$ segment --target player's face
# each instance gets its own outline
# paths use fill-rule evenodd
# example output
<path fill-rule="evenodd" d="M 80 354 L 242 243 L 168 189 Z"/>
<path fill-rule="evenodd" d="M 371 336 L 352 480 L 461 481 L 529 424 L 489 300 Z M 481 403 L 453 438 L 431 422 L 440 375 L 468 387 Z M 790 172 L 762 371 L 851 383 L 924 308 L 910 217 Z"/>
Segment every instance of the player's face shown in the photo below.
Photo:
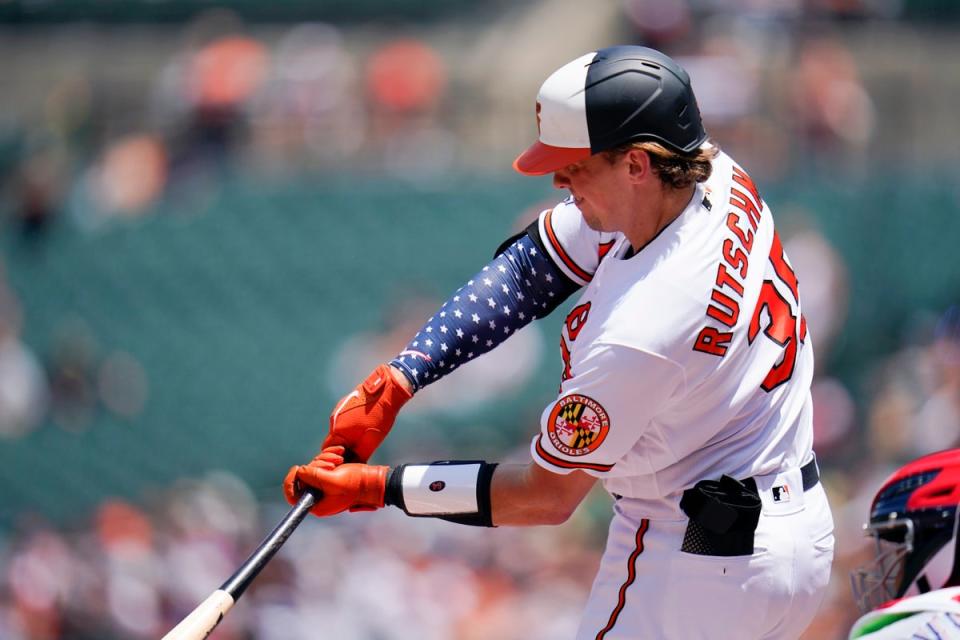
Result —
<path fill-rule="evenodd" d="M 629 186 L 628 175 L 621 157 L 613 164 L 601 154 L 596 154 L 576 163 L 567 166 L 555 172 L 553 178 L 555 188 L 568 190 L 583 215 L 585 222 L 593 229 L 599 231 L 622 231 L 624 222 L 624 190 Z"/>

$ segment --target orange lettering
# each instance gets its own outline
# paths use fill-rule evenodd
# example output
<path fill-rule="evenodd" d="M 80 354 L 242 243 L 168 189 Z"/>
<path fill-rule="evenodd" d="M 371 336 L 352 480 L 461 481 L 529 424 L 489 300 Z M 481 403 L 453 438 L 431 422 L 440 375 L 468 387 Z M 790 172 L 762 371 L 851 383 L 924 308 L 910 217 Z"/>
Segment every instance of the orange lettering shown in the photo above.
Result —
<path fill-rule="evenodd" d="M 734 269 L 739 269 L 740 276 L 744 279 L 747 277 L 748 269 L 748 259 L 744 251 L 738 248 L 734 250 L 734 242 L 730 239 L 726 239 L 723 244 L 722 254 L 725 260 L 730 267 Z"/>
<path fill-rule="evenodd" d="M 770 260 L 778 277 L 788 286 L 795 300 L 799 301 L 798 284 L 798 280 L 795 273 L 786 260 L 783 247 L 777 232 L 774 232 L 770 255 Z"/>
<path fill-rule="evenodd" d="M 585 324 L 589 314 L 591 303 L 587 303 L 574 307 L 568 315 L 565 322 L 569 338 L 571 342 L 576 340 L 579 333 Z"/>
<path fill-rule="evenodd" d="M 561 377 L 561 382 L 568 380 L 572 377 L 571 370 L 571 355 L 568 347 L 562 335 L 561 334 L 560 343 L 562 359 L 564 366 Z"/>
<path fill-rule="evenodd" d="M 740 185 L 749 191 L 757 205 L 762 208 L 763 202 L 758 189 L 752 179 L 738 166 L 734 166 L 732 178 L 734 182 Z"/>
<path fill-rule="evenodd" d="M 734 188 L 731 192 L 730 204 L 736 207 L 746 213 L 751 226 L 754 231 L 757 229 L 760 218 L 760 212 L 754 202 L 742 192 Z"/>
<path fill-rule="evenodd" d="M 724 238 L 721 255 L 722 261 L 718 263 L 715 288 L 711 290 L 711 301 L 706 308 L 706 315 L 732 329 L 737 323 L 740 311 L 740 301 L 744 295 L 745 289 L 743 281 L 747 276 L 749 265 L 749 256 L 761 218 L 763 203 L 756 185 L 742 169 L 734 165 L 732 180 L 746 191 L 731 187 L 729 202 L 734 208 L 726 216 L 725 224 L 739 242 L 741 247 L 736 246 L 733 238 Z M 734 334 L 711 327 L 702 327 L 692 349 L 723 358 Z M 772 327 L 768 328 L 768 335 L 779 337 L 784 321 L 779 315 L 771 320 Z M 770 310 L 771 315 L 780 311 L 772 301 L 759 306 Z M 739 225 L 742 217 L 737 210 L 744 213 L 749 226 L 743 230 Z M 756 327 L 750 329 L 753 333 L 750 341 L 760 329 L 756 312 L 753 321 Z M 782 371 L 771 372 L 768 378 L 776 378 Z M 776 379 L 770 382 L 779 384 Z M 785 260 L 781 260 L 787 267 Z"/>
<path fill-rule="evenodd" d="M 778 291 L 771 280 L 765 280 L 761 289 L 756 308 L 748 329 L 748 341 L 752 345 L 761 330 L 761 311 L 766 308 L 770 322 L 764 330 L 765 335 L 784 350 L 779 362 L 772 367 L 760 387 L 769 392 L 792 377 L 796 362 L 798 349 L 797 322 L 788 302 Z"/>
<path fill-rule="evenodd" d="M 749 230 L 745 232 L 740 229 L 737 224 L 739 218 L 734 212 L 729 212 L 726 221 L 728 228 L 734 233 L 741 242 L 742 246 L 747 252 L 751 251 L 754 238 L 753 232 Z"/>
<path fill-rule="evenodd" d="M 697 337 L 693 349 L 705 353 L 722 357 L 725 355 L 733 335 L 731 332 L 721 332 L 712 327 L 703 327 Z"/>
<path fill-rule="evenodd" d="M 717 288 L 721 288 L 726 285 L 735 291 L 738 295 L 742 297 L 744 292 L 744 288 L 742 284 L 735 279 L 727 270 L 725 264 L 721 263 L 718 266 L 716 281 Z"/>
<path fill-rule="evenodd" d="M 739 316 L 739 303 L 729 296 L 713 288 L 710 299 L 726 308 L 725 310 L 713 304 L 709 305 L 705 314 L 732 328 L 736 323 Z"/>

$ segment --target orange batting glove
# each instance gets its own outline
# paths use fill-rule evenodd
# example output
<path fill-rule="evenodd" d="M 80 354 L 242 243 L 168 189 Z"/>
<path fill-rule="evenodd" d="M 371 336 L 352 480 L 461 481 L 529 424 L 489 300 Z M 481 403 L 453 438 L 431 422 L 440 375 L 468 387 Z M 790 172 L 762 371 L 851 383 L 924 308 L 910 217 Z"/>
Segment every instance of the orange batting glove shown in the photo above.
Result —
<path fill-rule="evenodd" d="M 366 462 L 390 431 L 402 406 L 412 398 L 413 393 L 394 377 L 393 369 L 385 364 L 379 366 L 356 388 L 338 402 L 330 417 L 330 431 L 322 445 L 322 449 L 340 445 L 346 448 L 345 458 L 350 461 Z"/>
<path fill-rule="evenodd" d="M 320 517 L 332 515 L 346 511 L 371 511 L 384 507 L 384 497 L 389 467 L 353 463 L 343 464 L 344 447 L 336 446 L 324 450 L 307 465 L 291 467 L 284 481 L 284 494 L 291 506 L 296 504 L 305 485 L 317 489 L 320 496 L 310 513 Z"/>

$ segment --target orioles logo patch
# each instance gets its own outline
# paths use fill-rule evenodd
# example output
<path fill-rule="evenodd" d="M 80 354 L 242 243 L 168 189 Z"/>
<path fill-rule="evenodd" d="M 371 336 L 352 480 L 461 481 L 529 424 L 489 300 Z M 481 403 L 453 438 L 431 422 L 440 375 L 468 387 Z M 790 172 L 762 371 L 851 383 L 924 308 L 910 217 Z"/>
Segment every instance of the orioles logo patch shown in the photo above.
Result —
<path fill-rule="evenodd" d="M 555 449 L 568 456 L 581 456 L 586 455 L 597 449 L 605 439 L 609 430 L 609 418 L 604 408 L 597 402 L 589 397 L 577 394 L 572 394 L 559 399 L 550 414 L 548 422 L 548 436 Z"/>

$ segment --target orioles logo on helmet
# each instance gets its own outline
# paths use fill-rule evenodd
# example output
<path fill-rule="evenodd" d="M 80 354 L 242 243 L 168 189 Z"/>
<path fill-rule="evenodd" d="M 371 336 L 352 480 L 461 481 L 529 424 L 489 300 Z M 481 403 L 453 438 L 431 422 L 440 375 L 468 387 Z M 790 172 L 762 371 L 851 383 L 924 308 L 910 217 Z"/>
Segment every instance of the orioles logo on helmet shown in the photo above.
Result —
<path fill-rule="evenodd" d="M 606 411 L 599 403 L 589 397 L 577 394 L 570 394 L 558 400 L 551 412 L 548 422 L 548 437 L 557 450 L 568 456 L 583 456 L 595 451 L 605 439 L 609 430 L 609 419 Z"/>

